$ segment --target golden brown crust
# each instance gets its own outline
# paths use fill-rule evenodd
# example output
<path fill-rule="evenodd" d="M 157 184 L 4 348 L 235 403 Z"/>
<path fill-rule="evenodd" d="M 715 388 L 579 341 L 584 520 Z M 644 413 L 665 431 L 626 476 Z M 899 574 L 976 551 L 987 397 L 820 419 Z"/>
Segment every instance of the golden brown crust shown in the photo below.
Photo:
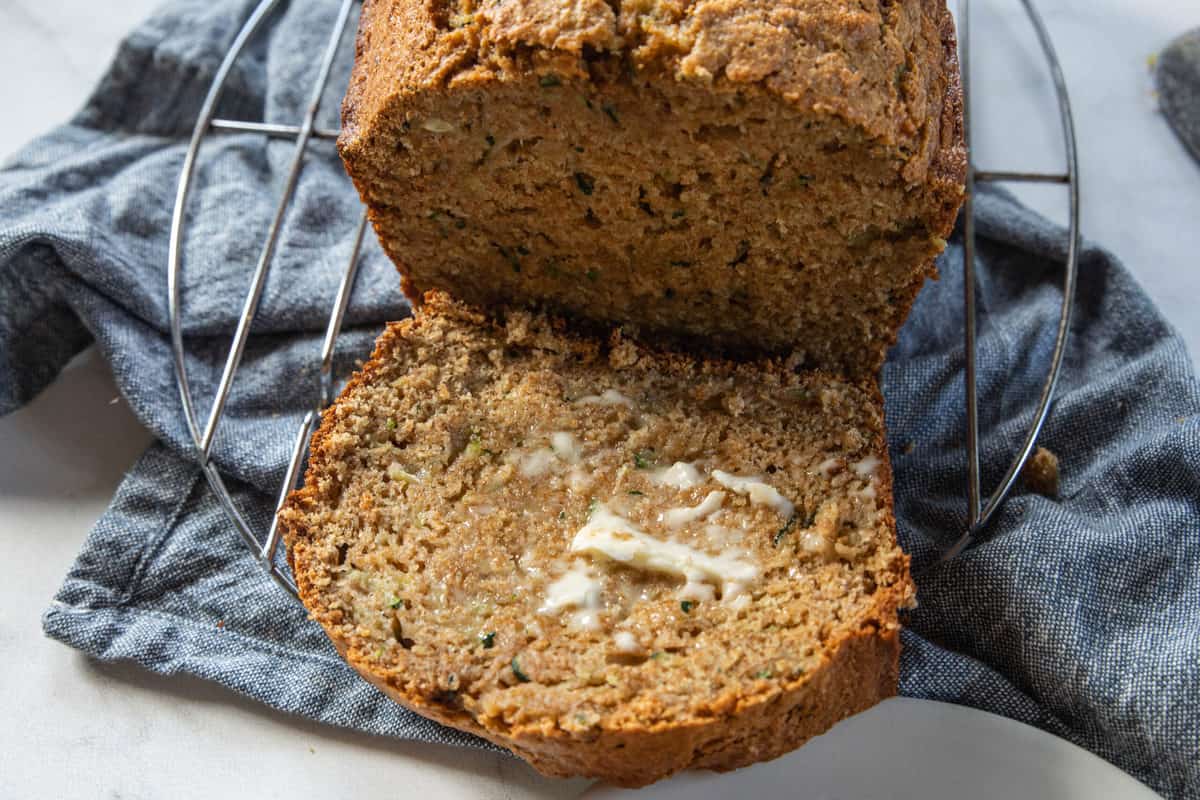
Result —
<path fill-rule="evenodd" d="M 900 652 L 899 629 L 894 623 L 897 607 L 908 604 L 909 599 L 890 595 L 880 605 L 879 621 L 867 621 L 861 631 L 832 646 L 833 657 L 801 682 L 740 705 L 727 714 L 693 724 L 604 730 L 583 740 L 559 728 L 536 727 L 501 732 L 484 728 L 472 716 L 399 689 L 372 664 L 349 653 L 346 641 L 326 628 L 337 651 L 362 677 L 402 706 L 440 723 L 479 736 L 512 751 L 544 775 L 555 777 L 593 777 L 629 789 L 644 786 L 686 769 L 709 769 L 722 772 L 781 757 L 828 730 L 836 723 L 896 695 Z M 303 537 L 304 530 L 290 530 L 289 537 Z"/>
<path fill-rule="evenodd" d="M 963 198 L 968 161 L 965 143 L 962 84 L 958 58 L 956 33 L 952 15 L 940 0 L 929 0 L 940 20 L 938 28 L 945 67 L 944 72 L 945 86 L 939 109 L 938 145 L 931 163 L 930 171 L 941 203 L 940 213 L 935 218 L 933 230 L 940 231 L 941 238 L 948 238 L 954 226 Z"/>
<path fill-rule="evenodd" d="M 351 645 L 342 633 L 340 613 L 325 606 L 320 584 L 328 571 L 313 546 L 321 533 L 307 528 L 308 513 L 323 503 L 317 478 L 343 469 L 331 441 L 341 421 L 343 402 L 327 411 L 312 441 L 307 483 L 289 497 L 279 521 L 302 599 L 351 666 L 396 701 L 417 713 L 508 747 L 546 775 L 598 777 L 620 785 L 640 786 L 690 767 L 727 770 L 783 755 L 846 717 L 895 694 L 899 649 L 897 612 L 911 603 L 913 589 L 908 577 L 908 557 L 895 550 L 888 570 L 900 579 L 876 592 L 871 611 L 858 619 L 858 626 L 828 644 L 822 662 L 800 676 L 717 702 L 708 713 L 676 723 L 632 720 L 617 726 L 571 732 L 543 718 L 511 725 L 495 717 L 479 717 L 397 680 L 396 674 Z M 418 337 L 430 314 L 452 315 L 466 324 L 491 325 L 485 317 L 435 294 L 427 298 L 425 308 L 416 318 L 392 324 L 378 342 L 371 360 L 353 377 L 341 396 L 347 398 L 380 379 L 382 367 L 395 349 Z M 894 531 L 891 472 L 882 427 L 866 445 L 868 451 L 882 455 L 878 487 L 887 529 Z M 676 369 L 696 370 L 694 359 L 637 346 L 639 352 Z M 581 354 L 595 353 L 599 343 L 571 335 L 560 321 L 548 326 Z M 708 361 L 703 369 L 745 373 L 750 366 Z M 880 408 L 882 401 L 874 382 L 864 382 L 860 387 Z M 781 364 L 769 362 L 758 365 L 764 374 L 785 369 Z"/>
<path fill-rule="evenodd" d="M 552 68 L 566 76 L 590 77 L 588 62 L 594 52 L 623 55 L 633 72 L 710 85 L 758 86 L 795 105 L 836 115 L 858 126 L 882 144 L 917 152 L 911 176 L 916 183 L 936 157 L 938 125 L 933 125 L 934 146 L 923 153 L 922 141 L 930 142 L 928 124 L 956 99 L 957 65 L 952 18 L 942 0 L 908 0 L 850 5 L 840 0 L 690 0 L 650 0 L 646 2 L 579 0 L 566 5 L 554 0 L 424 0 L 365 0 L 358 35 L 358 56 L 344 106 L 343 149 L 355 148 L 367 121 L 398 97 L 518 80 L 528 73 Z M 901 93 L 895 87 L 895 70 L 920 70 L 918 84 Z"/>
<path fill-rule="evenodd" d="M 689 768 L 725 772 L 783 756 L 847 718 L 896 695 L 900 647 L 898 628 L 881 631 L 869 625 L 861 633 L 847 637 L 833 648 L 834 656 L 800 684 L 741 705 L 728 714 L 696 724 L 605 730 L 583 741 L 558 728 L 533 728 L 501 733 L 484 728 L 468 714 L 454 711 L 401 691 L 366 663 L 347 655 L 346 642 L 331 636 L 336 649 L 364 678 L 404 707 L 438 722 L 481 737 L 510 750 L 543 774 L 552 777 L 592 777 L 626 788 L 639 788 Z M 895 618 L 895 609 L 881 611 L 881 618 Z"/>

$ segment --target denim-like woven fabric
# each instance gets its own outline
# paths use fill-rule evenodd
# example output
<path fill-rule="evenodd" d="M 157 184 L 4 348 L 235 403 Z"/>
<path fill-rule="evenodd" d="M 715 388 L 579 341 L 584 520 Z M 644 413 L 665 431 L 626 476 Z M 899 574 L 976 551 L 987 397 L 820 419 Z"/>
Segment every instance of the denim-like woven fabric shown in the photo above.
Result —
<path fill-rule="evenodd" d="M 921 603 L 904 634 L 902 693 L 970 705 L 1034 724 L 1087 747 L 1171 797 L 1200 797 L 1200 395 L 1183 345 L 1120 264 L 1096 246 L 1083 253 L 1077 311 L 1058 401 L 1042 442 L 1061 457 L 1062 491 L 1057 499 L 1017 491 L 983 540 L 953 563 L 940 564 L 937 555 L 959 535 L 965 513 L 960 248 L 952 242 L 941 279 L 924 290 L 883 373 L 901 541 L 912 555 Z M 131 35 L 90 103 L 71 123 L 30 144 L 0 170 L 0 414 L 29 402 L 76 352 L 94 340 L 106 355 L 127 402 L 159 439 L 135 466 L 89 539 L 44 619 L 46 633 L 99 659 L 132 659 L 157 673 L 196 673 L 283 710 L 377 734 L 485 746 L 399 709 L 345 667 L 314 623 L 262 573 L 234 532 L 194 463 L 179 409 L 167 335 L 166 276 L 168 220 L 188 134 L 220 58 L 253 4 L 250 0 L 188 0 L 170 4 Z M 320 336 L 361 209 L 328 143 L 317 143 L 290 211 L 250 344 L 216 444 L 215 459 L 250 522 L 265 530 L 296 425 L 316 393 Z M 994 486 L 1024 430 L 1046 368 L 1058 309 L 1064 233 L 996 191 L 978 198 L 984 486 Z M 290 142 L 229 134 L 212 136 L 202 151 L 185 246 L 184 319 L 191 379 L 202 412 L 212 396 L 232 328 L 291 154 Z M 296 1 L 287 7 L 237 65 L 220 112 L 224 116 L 282 122 L 298 120 L 334 10 L 332 3 Z M 366 353 L 382 322 L 407 314 L 393 267 L 370 240 L 336 363 L 341 377 Z M 348 68 L 348 47 L 335 72 L 320 123 L 332 127 Z"/>

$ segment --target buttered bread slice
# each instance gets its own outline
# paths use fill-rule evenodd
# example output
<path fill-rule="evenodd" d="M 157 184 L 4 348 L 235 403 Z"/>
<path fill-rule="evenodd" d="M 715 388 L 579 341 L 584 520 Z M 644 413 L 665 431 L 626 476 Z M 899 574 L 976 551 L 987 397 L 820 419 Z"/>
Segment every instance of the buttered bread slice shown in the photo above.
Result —
<path fill-rule="evenodd" d="M 315 435 L 305 487 L 292 494 L 280 516 L 301 598 L 351 665 L 392 697 L 414 711 L 504 745 L 546 774 L 595 776 L 622 785 L 642 785 L 688 767 L 730 769 L 780 755 L 896 691 L 900 610 L 914 601 L 907 559 L 896 544 L 880 396 L 874 385 L 791 371 L 781 362 L 729 363 L 652 352 L 615 335 L 606 343 L 569 335 L 552 321 L 526 313 L 493 322 L 440 295 L 430 295 L 414 319 L 391 325 Z"/>

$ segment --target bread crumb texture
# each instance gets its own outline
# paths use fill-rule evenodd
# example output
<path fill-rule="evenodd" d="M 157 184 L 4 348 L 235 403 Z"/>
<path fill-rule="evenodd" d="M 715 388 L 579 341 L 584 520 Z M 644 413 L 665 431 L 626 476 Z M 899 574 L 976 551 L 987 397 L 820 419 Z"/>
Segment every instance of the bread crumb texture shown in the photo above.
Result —
<path fill-rule="evenodd" d="M 483 309 L 535 305 L 579 319 L 619 325 L 650 339 L 703 340 L 731 355 L 797 353 L 805 365 L 861 377 L 876 373 L 923 280 L 932 275 L 962 200 L 965 159 L 953 22 L 942 0 L 790 0 L 366 0 L 360 29 L 358 58 L 344 106 L 340 153 L 367 206 L 380 241 L 402 271 L 410 295 L 440 288 Z"/>
<path fill-rule="evenodd" d="M 872 384 L 786 370 L 774 362 L 703 361 L 647 350 L 616 335 L 608 342 L 573 337 L 545 316 L 517 313 L 493 323 L 440 295 L 430 295 L 414 319 L 391 325 L 315 435 L 306 484 L 291 496 L 279 516 L 302 599 L 353 667 L 408 708 L 506 746 L 549 775 L 592 775 L 625 785 L 641 785 L 690 766 L 730 769 L 787 752 L 841 719 L 895 693 L 899 649 L 897 612 L 915 599 L 906 557 L 896 545 L 880 397 Z"/>
<path fill-rule="evenodd" d="M 1060 485 L 1059 461 L 1057 455 L 1045 447 L 1039 446 L 1027 462 L 1021 473 L 1025 486 L 1029 491 L 1051 498 L 1059 497 Z"/>

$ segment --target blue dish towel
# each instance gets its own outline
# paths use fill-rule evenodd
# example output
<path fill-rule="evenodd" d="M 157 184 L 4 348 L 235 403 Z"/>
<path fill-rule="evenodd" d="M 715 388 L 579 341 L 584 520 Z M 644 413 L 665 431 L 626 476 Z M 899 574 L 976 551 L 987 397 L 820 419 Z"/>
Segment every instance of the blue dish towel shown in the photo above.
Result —
<path fill-rule="evenodd" d="M 1083 251 L 1077 309 L 1057 403 L 1042 442 L 1060 456 L 1063 487 L 1055 499 L 1019 491 L 1006 503 L 985 539 L 950 564 L 937 557 L 960 533 L 965 513 L 960 246 L 951 244 L 940 281 L 927 285 L 883 372 L 900 535 L 912 557 L 921 602 L 903 636 L 902 693 L 969 705 L 1028 722 L 1090 749 L 1171 797 L 1200 797 L 1200 395 L 1183 344 L 1119 263 L 1094 245 Z M 182 0 L 169 4 L 129 36 L 93 98 L 72 122 L 27 146 L 0 170 L 0 414 L 31 400 L 74 354 L 94 340 L 108 359 L 127 403 L 158 439 L 130 472 L 43 618 L 46 633 L 97 658 L 133 660 L 156 672 L 197 674 L 285 711 L 376 734 L 477 746 L 483 743 L 413 716 L 390 702 L 347 669 L 306 613 L 267 578 L 239 540 L 194 462 L 177 399 L 167 332 L 167 240 L 175 187 L 191 128 L 217 65 L 253 3 L 249 0 Z M 361 208 L 327 141 L 316 143 L 287 218 L 247 354 L 215 445 L 215 460 L 249 522 L 265 531 L 296 426 L 317 391 L 319 341 Z M 978 197 L 980 346 L 984 485 L 995 485 L 1023 433 L 1048 364 L 1059 303 L 1065 233 L 996 191 Z M 212 135 L 202 149 L 184 249 L 183 307 L 190 375 L 202 414 L 210 402 L 258 249 L 282 186 L 293 144 L 256 135 Z M 296 1 L 278 15 L 233 70 L 221 116 L 292 124 L 299 120 L 335 10 L 330 3 Z M 393 267 L 370 240 L 336 363 L 342 378 L 364 356 L 383 322 L 407 314 Z M 319 124 L 333 126 L 349 67 L 349 46 L 337 64 Z"/>

